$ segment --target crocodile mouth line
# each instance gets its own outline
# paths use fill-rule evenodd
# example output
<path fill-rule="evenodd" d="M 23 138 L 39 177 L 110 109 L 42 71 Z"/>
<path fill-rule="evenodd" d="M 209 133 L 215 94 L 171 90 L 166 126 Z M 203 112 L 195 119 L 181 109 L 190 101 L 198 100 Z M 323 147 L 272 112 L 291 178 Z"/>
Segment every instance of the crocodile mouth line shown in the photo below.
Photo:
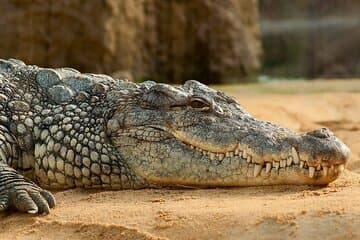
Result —
<path fill-rule="evenodd" d="M 152 126 L 142 127 L 143 126 L 129 129 L 122 129 L 118 132 L 118 136 L 126 136 L 138 139 L 139 140 L 151 142 L 158 142 L 167 139 L 172 138 L 181 143 L 191 151 L 196 151 L 202 156 L 214 161 L 218 161 L 220 163 L 227 158 L 234 159 L 234 158 L 244 162 L 254 169 L 253 177 L 259 176 L 263 171 L 267 174 L 273 171 L 279 173 L 283 170 L 289 170 L 293 168 L 298 168 L 303 170 L 310 178 L 314 178 L 316 176 L 327 176 L 336 173 L 341 173 L 345 168 L 344 164 L 340 164 L 326 165 L 319 164 L 315 166 L 309 166 L 307 162 L 301 159 L 296 149 L 293 146 L 285 158 L 280 158 L 270 161 L 266 159 L 261 163 L 259 163 L 249 147 L 243 146 L 239 143 L 235 143 L 230 146 L 226 147 L 226 149 L 214 148 L 210 150 L 204 147 L 207 144 L 189 143 L 184 135 L 178 132 L 169 130 L 162 127 Z"/>
<path fill-rule="evenodd" d="M 310 179 L 320 175 L 325 177 L 333 173 L 341 173 L 345 168 L 344 164 L 336 164 L 328 166 L 323 165 L 319 164 L 316 166 L 309 166 L 306 161 L 301 160 L 298 153 L 294 147 L 292 147 L 291 154 L 285 159 L 274 160 L 270 162 L 266 161 L 262 164 L 256 162 L 253 157 L 248 151 L 243 148 L 238 143 L 236 148 L 232 151 L 222 152 L 213 152 L 209 151 L 183 141 L 176 139 L 187 146 L 190 150 L 195 151 L 208 158 L 211 160 L 216 161 L 222 162 L 224 159 L 229 158 L 233 159 L 236 158 L 249 164 L 254 170 L 253 176 L 255 177 L 259 176 L 262 172 L 269 173 L 273 170 L 278 173 L 282 170 L 280 169 L 286 170 L 292 168 L 297 168 L 305 170 Z"/>

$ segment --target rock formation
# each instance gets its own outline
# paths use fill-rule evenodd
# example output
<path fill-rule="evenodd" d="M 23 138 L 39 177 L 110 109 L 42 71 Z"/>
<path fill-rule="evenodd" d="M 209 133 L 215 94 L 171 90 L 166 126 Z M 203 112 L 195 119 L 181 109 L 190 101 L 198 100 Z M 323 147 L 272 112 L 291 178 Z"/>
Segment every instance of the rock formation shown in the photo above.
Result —
<path fill-rule="evenodd" d="M 110 73 L 121 71 L 130 71 L 136 80 L 153 79 L 161 81 L 178 83 L 195 78 L 205 83 L 235 82 L 251 78 L 260 67 L 261 48 L 259 36 L 257 1 L 225 0 L 166 0 L 95 0 L 91 1 L 75 0 L 62 1 L 50 0 L 23 1 L 17 0 L 5 0 L 0 9 L 0 57 L 21 59 L 28 63 L 51 67 L 70 66 L 85 71 Z"/>

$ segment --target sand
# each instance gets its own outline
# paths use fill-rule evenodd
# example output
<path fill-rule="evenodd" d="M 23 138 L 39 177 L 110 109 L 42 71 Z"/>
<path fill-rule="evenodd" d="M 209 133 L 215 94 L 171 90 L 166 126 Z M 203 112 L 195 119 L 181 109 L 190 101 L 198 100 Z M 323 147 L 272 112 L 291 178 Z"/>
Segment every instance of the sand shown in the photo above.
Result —
<path fill-rule="evenodd" d="M 235 96 L 246 109 L 258 118 L 270 120 L 298 131 L 305 131 L 324 126 L 329 127 L 350 146 L 352 153 L 347 169 L 339 179 L 326 187 L 296 186 L 278 186 L 220 189 L 151 189 L 132 191 L 132 190 L 113 192 L 109 191 L 92 191 L 77 189 L 54 193 L 59 204 L 48 216 L 32 216 L 16 213 L 0 213 L 0 239 L 179 239 L 360 239 L 360 85 L 360 81 L 336 81 L 328 82 L 318 81 L 314 83 L 301 82 L 297 83 L 271 84 L 220 87 L 231 95 Z"/>

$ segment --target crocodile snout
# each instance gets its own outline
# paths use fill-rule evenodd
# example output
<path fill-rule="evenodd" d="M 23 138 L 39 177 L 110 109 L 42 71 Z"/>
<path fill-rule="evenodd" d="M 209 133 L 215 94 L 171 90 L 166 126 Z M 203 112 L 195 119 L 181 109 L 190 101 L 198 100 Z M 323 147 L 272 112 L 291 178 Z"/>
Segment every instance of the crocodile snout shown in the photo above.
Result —
<path fill-rule="evenodd" d="M 316 130 L 308 132 L 301 136 L 299 143 L 299 153 L 303 159 L 307 161 L 310 166 L 315 166 L 315 167 L 319 165 L 324 166 L 328 166 L 346 164 L 348 160 L 350 153 L 350 149 L 340 140 L 336 137 L 334 133 L 327 128 L 321 128 Z"/>
<path fill-rule="evenodd" d="M 314 137 L 323 139 L 324 138 L 331 138 L 329 137 L 334 136 L 334 134 L 330 129 L 326 128 L 322 128 L 312 131 L 308 132 L 307 135 L 312 136 Z"/>

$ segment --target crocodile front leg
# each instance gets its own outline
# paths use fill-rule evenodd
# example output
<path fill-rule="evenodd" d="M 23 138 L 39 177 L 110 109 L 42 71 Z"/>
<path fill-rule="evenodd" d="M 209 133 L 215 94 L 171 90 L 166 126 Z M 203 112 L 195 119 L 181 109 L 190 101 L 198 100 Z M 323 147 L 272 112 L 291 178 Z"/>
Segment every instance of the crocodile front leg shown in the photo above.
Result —
<path fill-rule="evenodd" d="M 16 142 L 7 129 L 1 126 L 0 131 L 0 212 L 8 209 L 13 208 L 21 212 L 33 213 L 49 213 L 50 209 L 56 205 L 55 199 L 51 193 L 41 188 L 31 181 L 21 175 L 6 163 L 11 163 L 12 158 L 13 146 Z"/>
<path fill-rule="evenodd" d="M 51 208 L 55 207 L 55 199 L 51 193 L 38 187 L 36 184 L 20 175 L 13 169 L 4 163 L 0 163 L 0 211 L 6 210 L 10 208 L 14 208 L 21 212 L 33 213 L 44 213 L 48 214 Z"/>

